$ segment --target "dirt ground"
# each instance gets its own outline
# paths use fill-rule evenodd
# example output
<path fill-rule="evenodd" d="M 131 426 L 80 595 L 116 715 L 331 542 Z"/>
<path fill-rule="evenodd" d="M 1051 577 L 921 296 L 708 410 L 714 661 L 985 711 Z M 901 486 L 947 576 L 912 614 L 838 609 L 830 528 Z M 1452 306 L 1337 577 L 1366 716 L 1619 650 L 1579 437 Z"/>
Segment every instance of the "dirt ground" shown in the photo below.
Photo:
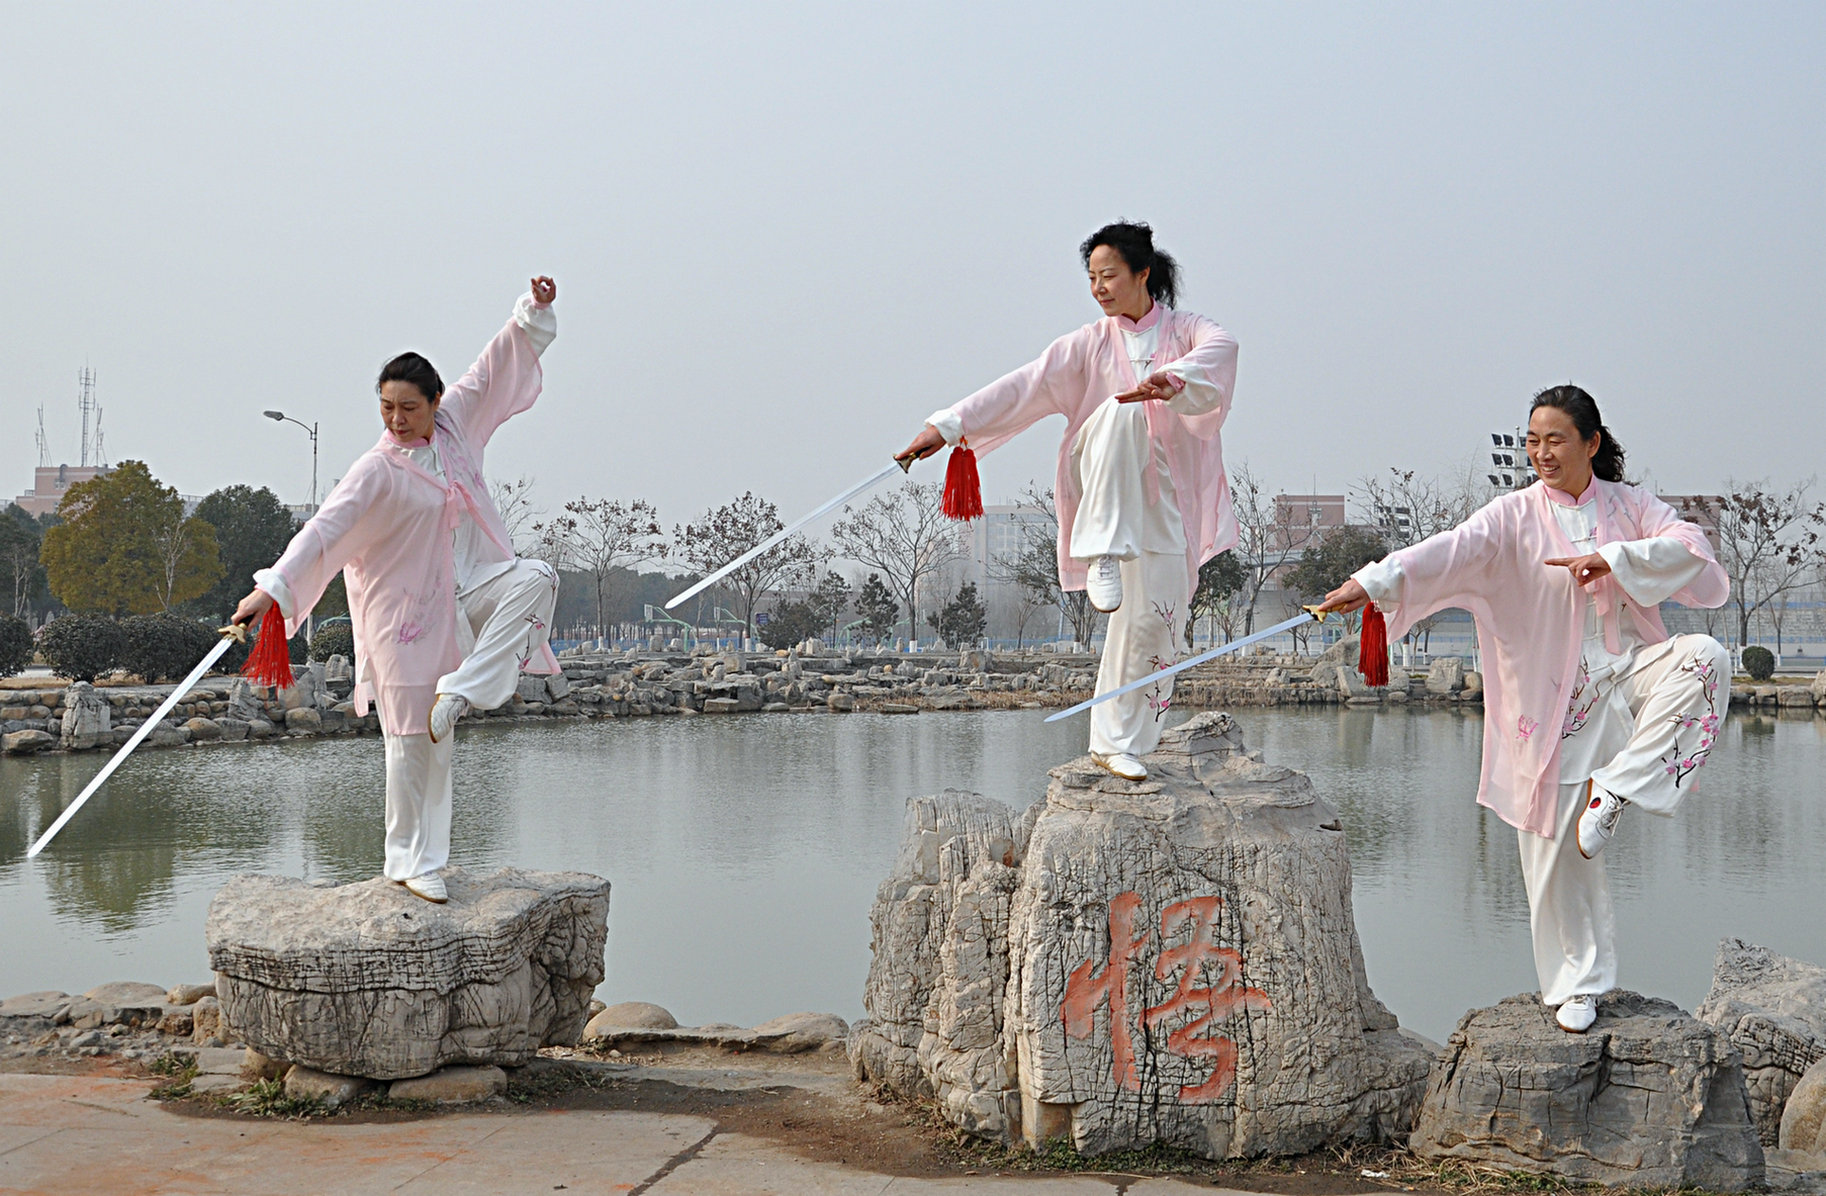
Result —
<path fill-rule="evenodd" d="M 925 1178 L 982 1175 L 1036 1175 L 1163 1176 L 1285 1196 L 1327 1196 L 1395 1192 L 1463 1192 L 1482 1189 L 1552 1191 L 1560 1187 L 1537 1178 L 1441 1170 L 1389 1147 L 1367 1147 L 1287 1159 L 1218 1163 L 1164 1148 L 1085 1159 L 1064 1147 L 1044 1154 L 1004 1148 L 963 1135 L 944 1123 L 930 1104 L 904 1102 L 854 1083 L 843 1055 L 732 1054 L 719 1049 L 683 1048 L 637 1055 L 607 1056 L 563 1048 L 547 1050 L 536 1063 L 513 1074 L 507 1098 L 464 1111 L 629 1111 L 690 1114 L 715 1120 L 720 1130 L 763 1138 L 808 1160 L 848 1165 L 886 1174 Z M 370 1099 L 331 1114 L 289 1106 L 289 1102 L 232 1102 L 219 1096 L 184 1095 L 166 1102 L 179 1115 L 212 1118 L 283 1116 L 351 1122 L 390 1122 L 439 1116 L 439 1110 Z M 83 1071 L 146 1075 L 149 1089 L 170 1081 L 139 1064 L 94 1060 Z"/>

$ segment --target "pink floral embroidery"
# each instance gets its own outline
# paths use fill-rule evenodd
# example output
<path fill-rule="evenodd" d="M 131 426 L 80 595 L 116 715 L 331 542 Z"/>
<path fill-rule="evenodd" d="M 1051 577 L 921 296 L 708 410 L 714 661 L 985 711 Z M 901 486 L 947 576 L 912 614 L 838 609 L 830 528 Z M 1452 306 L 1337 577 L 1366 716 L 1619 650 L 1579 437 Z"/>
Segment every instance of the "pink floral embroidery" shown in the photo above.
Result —
<path fill-rule="evenodd" d="M 397 642 L 401 644 L 410 644 L 419 639 L 425 630 L 422 625 L 415 621 L 403 624 L 399 630 Z"/>
<path fill-rule="evenodd" d="M 1567 714 L 1561 729 L 1561 738 L 1565 739 L 1582 730 L 1588 721 L 1591 712 L 1600 695 L 1597 687 L 1592 684 L 1588 665 L 1582 657 L 1580 664 L 1580 675 L 1571 695 Z"/>
<path fill-rule="evenodd" d="M 1538 720 L 1526 715 L 1518 716 L 1517 729 L 1518 737 L 1525 742 L 1529 741 L 1532 735 L 1539 725 Z"/>
<path fill-rule="evenodd" d="M 1692 674 L 1699 681 L 1704 712 L 1688 712 L 1671 716 L 1667 722 L 1674 728 L 1674 738 L 1668 754 L 1662 757 L 1665 774 L 1673 777 L 1676 788 L 1690 775 L 1706 764 L 1709 753 L 1716 742 L 1720 718 L 1717 712 L 1718 675 L 1712 665 L 1697 655 L 1681 670 Z M 1689 750 L 1683 750 L 1680 742 L 1682 733 L 1698 727 L 1697 743 Z"/>

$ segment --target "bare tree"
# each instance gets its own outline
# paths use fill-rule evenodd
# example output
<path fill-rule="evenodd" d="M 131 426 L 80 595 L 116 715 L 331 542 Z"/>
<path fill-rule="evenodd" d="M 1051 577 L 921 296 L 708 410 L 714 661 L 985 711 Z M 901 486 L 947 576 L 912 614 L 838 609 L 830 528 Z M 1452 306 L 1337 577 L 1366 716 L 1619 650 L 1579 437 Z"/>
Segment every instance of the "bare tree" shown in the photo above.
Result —
<path fill-rule="evenodd" d="M 1748 644 L 1751 618 L 1807 583 L 1821 549 L 1821 532 L 1826 529 L 1826 504 L 1808 501 L 1807 494 L 1813 482 L 1809 478 L 1786 490 L 1774 490 L 1761 480 L 1742 483 L 1727 479 L 1728 495 L 1716 500 L 1695 499 L 1715 529 L 1719 560 L 1731 582 L 1731 603 L 1737 614 L 1739 646 Z"/>
<path fill-rule="evenodd" d="M 1420 475 L 1416 471 L 1390 467 L 1386 475 L 1371 475 L 1360 479 L 1351 487 L 1359 508 L 1359 519 L 1378 534 L 1389 552 L 1406 547 L 1461 524 L 1483 504 L 1484 498 L 1469 467 L 1455 481 Z M 1415 622 L 1406 639 L 1419 638 L 1423 652 L 1430 644 L 1430 633 L 1440 617 L 1436 614 Z"/>
<path fill-rule="evenodd" d="M 1281 516 L 1273 499 L 1245 460 L 1230 475 L 1232 501 L 1239 539 L 1236 550 L 1245 570 L 1244 582 L 1239 592 L 1245 633 L 1252 632 L 1259 592 L 1283 565 L 1290 563 L 1319 530 L 1316 526 L 1294 523 Z"/>
<path fill-rule="evenodd" d="M 1095 631 L 1098 612 L 1090 605 L 1085 590 L 1065 591 L 1060 583 L 1057 549 L 1059 530 L 1053 491 L 1030 484 L 1020 495 L 1020 504 L 1045 516 L 1043 523 L 1027 525 L 1019 551 L 1013 555 L 986 562 L 990 577 L 1016 586 L 1022 593 L 1032 595 L 1038 603 L 1056 606 L 1072 629 L 1073 639 L 1087 645 Z"/>
<path fill-rule="evenodd" d="M 664 555 L 665 545 L 655 506 L 640 498 L 623 505 L 621 501 L 583 497 L 565 504 L 563 513 L 546 522 L 531 524 L 531 530 L 540 535 L 539 546 L 551 555 L 553 564 L 589 575 L 593 584 L 598 635 L 608 627 L 607 613 L 611 575 L 617 570 L 625 570 Z"/>
<path fill-rule="evenodd" d="M 841 555 L 880 573 L 906 611 L 910 641 L 918 638 L 918 597 L 922 582 L 965 554 L 959 542 L 958 527 L 942 513 L 942 489 L 938 485 L 907 482 L 891 494 L 875 496 L 859 509 L 848 507 L 831 532 Z"/>
<path fill-rule="evenodd" d="M 696 522 L 674 528 L 676 559 L 705 574 L 728 563 L 783 528 L 775 504 L 747 492 L 735 501 L 706 511 Z M 775 589 L 808 586 L 829 554 L 805 536 L 795 534 L 730 574 L 718 584 L 741 608 L 745 637 L 753 635 L 754 608 L 765 594 Z"/>
<path fill-rule="evenodd" d="M 491 497 L 509 535 L 509 542 L 517 552 L 525 553 L 533 550 L 537 541 L 537 537 L 529 537 L 543 518 L 544 511 L 533 504 L 531 495 L 533 480 L 530 476 L 523 475 L 511 481 L 490 480 L 488 484 Z"/>

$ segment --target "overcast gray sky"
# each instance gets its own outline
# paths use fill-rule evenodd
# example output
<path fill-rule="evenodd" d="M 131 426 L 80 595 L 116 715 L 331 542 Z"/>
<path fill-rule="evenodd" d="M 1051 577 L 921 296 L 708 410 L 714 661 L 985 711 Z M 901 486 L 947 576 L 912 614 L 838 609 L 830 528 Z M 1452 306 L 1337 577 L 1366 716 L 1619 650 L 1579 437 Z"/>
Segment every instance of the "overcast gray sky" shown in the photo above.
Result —
<path fill-rule="evenodd" d="M 864 5 L 51 5 L 5 1 L 0 56 L 0 404 L 0 488 L 25 489 L 36 458 L 30 424 L 41 402 L 56 458 L 75 460 L 77 371 L 96 369 L 110 459 L 138 458 L 186 494 L 253 482 L 303 502 L 310 478 L 307 438 L 258 414 L 271 406 L 321 426 L 324 485 L 379 435 L 372 376 L 393 352 L 417 347 L 453 379 L 499 326 L 534 271 L 557 277 L 561 328 L 540 405 L 505 428 L 488 451 L 491 476 L 532 475 L 545 506 L 579 495 L 652 499 L 668 527 L 751 488 L 793 515 L 888 459 L 931 412 L 1037 355 L 1050 339 L 1095 317 L 1074 246 L 1108 219 L 1145 218 L 1184 265 L 1183 305 L 1226 324 L 1242 344 L 1226 452 L 1281 488 L 1335 490 L 1389 464 L 1443 471 L 1466 460 L 1489 428 L 1515 425 L 1534 389 L 1571 378 L 1594 391 L 1636 468 L 1670 491 L 1712 490 L 1728 477 L 1813 474 L 1822 451 L 1826 230 L 1826 4 Z M 983 461 L 985 497 L 993 502 L 1052 472 L 1057 420 Z"/>

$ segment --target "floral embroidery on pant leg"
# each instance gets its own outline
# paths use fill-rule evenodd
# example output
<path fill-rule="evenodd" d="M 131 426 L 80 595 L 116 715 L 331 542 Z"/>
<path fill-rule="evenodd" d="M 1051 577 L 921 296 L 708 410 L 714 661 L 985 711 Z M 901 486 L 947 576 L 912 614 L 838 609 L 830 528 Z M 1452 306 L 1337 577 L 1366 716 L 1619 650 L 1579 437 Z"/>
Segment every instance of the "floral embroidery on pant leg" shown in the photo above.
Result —
<path fill-rule="evenodd" d="M 1601 695 L 1598 687 L 1592 683 L 1588 663 L 1581 657 L 1579 678 L 1572 692 L 1567 713 L 1561 729 L 1561 738 L 1565 739 L 1584 729 L 1589 719 L 1592 710 Z"/>
<path fill-rule="evenodd" d="M 1532 735 L 1539 725 L 1539 721 L 1525 714 L 1518 716 L 1517 724 L 1517 736 L 1523 742 L 1529 741 Z"/>
<path fill-rule="evenodd" d="M 1674 738 L 1669 753 L 1661 757 L 1666 774 L 1673 777 L 1675 786 L 1679 787 L 1686 778 L 1704 765 L 1716 740 L 1720 720 L 1717 710 L 1717 671 L 1712 663 L 1695 654 L 1691 662 L 1682 666 L 1680 671 L 1694 676 L 1699 682 L 1703 709 L 1669 716 L 1668 721 L 1674 729 Z M 1683 733 L 1697 730 L 1696 742 L 1690 750 L 1683 750 L 1681 743 Z"/>
<path fill-rule="evenodd" d="M 1166 687 L 1166 682 L 1162 680 L 1155 683 L 1148 692 L 1148 701 L 1157 722 L 1164 718 L 1171 706 L 1170 692 Z M 1153 608 L 1155 615 L 1166 624 L 1168 642 L 1173 643 L 1175 607 L 1170 604 L 1155 602 Z M 1169 660 L 1154 654 L 1150 659 L 1151 671 L 1157 671 L 1170 667 L 1178 661 L 1179 657 Z"/>

